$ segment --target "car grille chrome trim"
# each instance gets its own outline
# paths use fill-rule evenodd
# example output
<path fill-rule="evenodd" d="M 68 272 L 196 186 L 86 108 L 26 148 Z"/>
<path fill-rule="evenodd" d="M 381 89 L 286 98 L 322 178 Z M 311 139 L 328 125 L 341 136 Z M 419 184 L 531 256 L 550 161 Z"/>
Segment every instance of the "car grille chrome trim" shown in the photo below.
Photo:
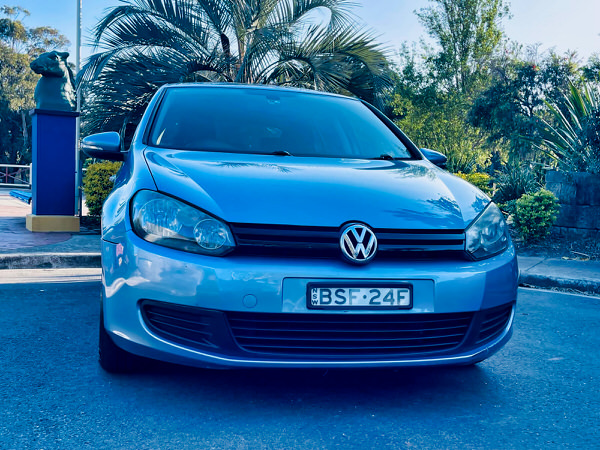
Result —
<path fill-rule="evenodd" d="M 279 253 L 289 256 L 335 257 L 340 255 L 339 241 L 341 229 L 330 227 L 296 226 L 278 225 L 245 224 L 229 224 L 236 239 L 237 245 L 236 253 L 241 254 L 247 253 L 254 254 L 266 253 L 270 255 Z M 383 257 L 409 252 L 414 256 L 414 252 L 454 252 L 459 253 L 464 251 L 465 235 L 464 230 L 408 230 L 374 229 L 379 248 L 377 258 L 383 253 Z"/>

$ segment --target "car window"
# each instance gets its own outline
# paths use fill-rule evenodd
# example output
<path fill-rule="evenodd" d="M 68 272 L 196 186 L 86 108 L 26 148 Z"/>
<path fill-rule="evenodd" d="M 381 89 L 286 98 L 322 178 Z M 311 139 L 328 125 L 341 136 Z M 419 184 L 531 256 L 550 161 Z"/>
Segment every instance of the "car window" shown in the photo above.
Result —
<path fill-rule="evenodd" d="M 150 145 L 160 147 L 192 150 L 268 154 L 276 152 L 287 152 L 292 155 L 355 158 L 376 158 L 384 154 L 397 158 L 411 158 L 411 154 L 401 140 L 365 105 L 353 99 L 300 92 L 250 88 L 188 87 L 168 89 L 158 111 L 150 135 Z"/>

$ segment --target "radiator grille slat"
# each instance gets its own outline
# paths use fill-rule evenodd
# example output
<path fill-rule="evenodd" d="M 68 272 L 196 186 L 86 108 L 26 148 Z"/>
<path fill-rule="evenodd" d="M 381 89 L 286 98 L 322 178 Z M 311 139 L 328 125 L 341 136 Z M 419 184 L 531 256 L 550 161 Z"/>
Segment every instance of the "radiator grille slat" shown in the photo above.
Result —
<path fill-rule="evenodd" d="M 466 313 L 439 315 L 432 314 L 360 315 L 295 314 L 243 314 L 228 312 L 227 316 L 234 338 L 243 349 L 252 352 L 295 356 L 312 355 L 333 357 L 350 355 L 357 356 L 389 356 L 416 353 L 421 354 L 446 350 L 456 347 L 463 341 L 471 322 L 473 313 Z"/>
<path fill-rule="evenodd" d="M 195 343 L 214 348 L 215 346 L 212 342 L 213 334 L 211 330 L 211 323 L 209 317 L 204 316 L 200 311 L 194 311 L 190 308 L 186 309 L 178 308 L 179 309 L 159 306 L 155 303 L 150 302 L 144 304 L 142 310 L 146 323 L 158 334 L 169 339 L 186 342 Z"/>
<path fill-rule="evenodd" d="M 230 224 L 230 228 L 235 236 L 237 247 L 235 253 L 258 255 L 262 254 L 292 257 L 297 256 L 305 257 L 328 258 L 338 257 L 340 253 L 339 241 L 341 229 L 333 227 L 324 227 L 248 224 Z M 417 252 L 425 252 L 419 257 L 435 257 L 441 253 L 454 253 L 464 257 L 464 249 L 465 235 L 462 230 L 406 230 L 374 229 L 378 242 L 378 255 L 383 258 L 409 256 L 413 258 Z"/>
<path fill-rule="evenodd" d="M 142 317 L 152 332 L 166 340 L 201 349 L 218 349 L 225 354 L 255 356 L 266 358 L 301 358 L 310 357 L 327 359 L 354 358 L 361 359 L 428 356 L 441 355 L 489 342 L 502 334 L 511 319 L 513 304 L 478 312 L 438 314 L 388 313 L 367 314 L 299 313 L 259 313 L 219 311 L 145 300 L 141 304 Z"/>
<path fill-rule="evenodd" d="M 477 341 L 478 344 L 492 340 L 501 334 L 508 324 L 512 311 L 512 305 L 507 305 L 487 311 L 485 315 L 480 328 L 479 337 Z"/>

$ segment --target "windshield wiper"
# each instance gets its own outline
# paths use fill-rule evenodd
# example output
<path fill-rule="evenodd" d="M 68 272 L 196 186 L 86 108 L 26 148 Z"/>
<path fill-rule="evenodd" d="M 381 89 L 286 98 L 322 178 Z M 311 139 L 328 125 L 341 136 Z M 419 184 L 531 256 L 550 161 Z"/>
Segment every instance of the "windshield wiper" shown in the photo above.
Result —
<path fill-rule="evenodd" d="M 389 154 L 381 154 L 379 157 L 371 158 L 373 160 L 395 160 L 396 158 Z"/>
<path fill-rule="evenodd" d="M 292 154 L 285 150 L 277 150 L 270 153 L 271 155 L 282 156 L 292 156 Z"/>

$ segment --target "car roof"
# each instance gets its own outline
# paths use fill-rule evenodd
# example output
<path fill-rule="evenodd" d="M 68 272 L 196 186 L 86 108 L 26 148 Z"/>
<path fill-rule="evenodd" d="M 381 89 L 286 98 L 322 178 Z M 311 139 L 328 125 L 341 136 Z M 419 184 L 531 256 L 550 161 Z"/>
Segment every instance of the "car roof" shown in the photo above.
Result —
<path fill-rule="evenodd" d="M 317 95 L 334 97 L 353 100 L 360 101 L 358 98 L 327 92 L 303 88 L 261 84 L 251 84 L 227 82 L 190 82 L 188 83 L 178 83 L 166 84 L 161 87 L 161 89 L 181 88 L 212 88 L 235 89 L 246 89 L 265 90 L 279 92 L 283 91 L 288 92 L 295 92 L 301 94 Z"/>

